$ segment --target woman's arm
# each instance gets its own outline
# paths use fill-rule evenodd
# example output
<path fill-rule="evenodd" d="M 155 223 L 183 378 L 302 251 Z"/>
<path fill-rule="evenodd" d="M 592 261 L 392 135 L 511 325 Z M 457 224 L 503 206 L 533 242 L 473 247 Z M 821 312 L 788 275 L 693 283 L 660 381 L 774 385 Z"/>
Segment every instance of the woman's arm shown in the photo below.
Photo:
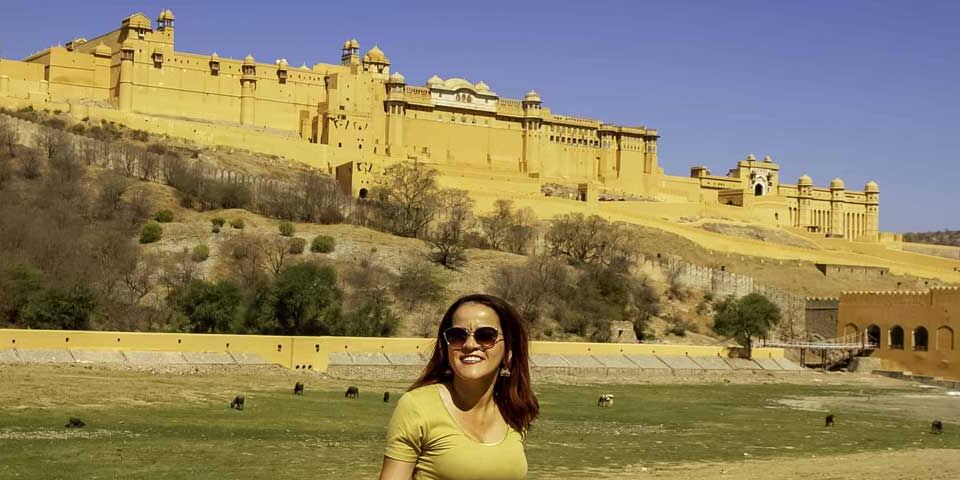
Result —
<path fill-rule="evenodd" d="M 414 473 L 415 463 L 400 461 L 388 457 L 384 457 L 383 463 L 379 480 L 411 480 Z"/>

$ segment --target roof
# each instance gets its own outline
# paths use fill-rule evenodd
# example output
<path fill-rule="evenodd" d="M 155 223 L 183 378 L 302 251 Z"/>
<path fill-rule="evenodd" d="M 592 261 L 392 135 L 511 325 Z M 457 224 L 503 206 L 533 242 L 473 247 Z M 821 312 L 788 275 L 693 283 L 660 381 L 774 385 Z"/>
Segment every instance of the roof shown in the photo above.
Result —
<path fill-rule="evenodd" d="M 376 45 L 364 55 L 364 59 L 369 62 L 376 63 L 389 63 L 389 61 L 382 50 Z"/>
<path fill-rule="evenodd" d="M 390 83 L 401 84 L 405 83 L 405 77 L 401 74 L 398 72 L 394 72 L 394 73 L 390 75 L 389 80 Z"/>
<path fill-rule="evenodd" d="M 535 90 L 530 90 L 532 91 L 527 92 L 524 97 L 524 101 L 538 102 L 542 101 L 539 95 Z"/>
<path fill-rule="evenodd" d="M 152 29 L 152 25 L 150 20 L 147 16 L 142 13 L 138 12 L 123 20 L 122 25 L 126 27 L 141 28 Z"/>
<path fill-rule="evenodd" d="M 872 181 L 870 181 L 866 183 L 864 191 L 867 193 L 877 193 L 879 192 L 879 188 L 877 183 L 876 182 L 871 180 Z"/>
<path fill-rule="evenodd" d="M 808 175 L 807 174 L 803 174 L 799 179 L 798 181 L 798 185 L 803 186 L 812 186 L 813 184 L 812 178 Z"/>
<path fill-rule="evenodd" d="M 844 189 L 845 187 L 843 180 L 838 177 L 832 180 L 830 184 L 830 188 L 833 189 Z"/>

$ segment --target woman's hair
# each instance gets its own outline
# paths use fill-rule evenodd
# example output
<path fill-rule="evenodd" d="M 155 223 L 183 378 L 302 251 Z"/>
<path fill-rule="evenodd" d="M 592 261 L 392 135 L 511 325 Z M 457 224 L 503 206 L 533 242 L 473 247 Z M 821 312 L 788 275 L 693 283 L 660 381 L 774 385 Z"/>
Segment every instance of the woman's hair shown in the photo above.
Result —
<path fill-rule="evenodd" d="M 450 306 L 444 315 L 439 327 L 432 356 L 420 376 L 409 389 L 444 382 L 448 373 L 449 363 L 446 346 L 441 334 L 452 325 L 455 312 L 464 304 L 471 303 L 484 305 L 492 309 L 498 316 L 501 326 L 505 349 L 505 358 L 509 358 L 508 365 L 511 376 L 497 376 L 493 394 L 495 401 L 506 421 L 513 428 L 525 435 L 539 411 L 539 405 L 530 385 L 528 333 L 517 311 L 506 301 L 496 296 L 484 294 L 472 294 L 461 297 Z"/>

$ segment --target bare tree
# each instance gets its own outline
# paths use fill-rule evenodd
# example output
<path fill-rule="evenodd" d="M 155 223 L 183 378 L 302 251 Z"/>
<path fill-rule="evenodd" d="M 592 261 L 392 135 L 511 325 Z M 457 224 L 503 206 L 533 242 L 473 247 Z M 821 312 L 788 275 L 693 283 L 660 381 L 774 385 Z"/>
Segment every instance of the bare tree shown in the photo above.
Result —
<path fill-rule="evenodd" d="M 463 240 L 465 233 L 472 227 L 473 219 L 472 210 L 474 203 L 465 190 L 447 189 L 439 192 L 439 214 L 435 223 L 427 228 L 425 240 L 433 249 L 431 260 L 450 269 L 455 269 L 466 263 L 465 247 Z"/>
<path fill-rule="evenodd" d="M 510 200 L 499 199 L 494 202 L 493 211 L 485 215 L 478 216 L 478 220 L 484 235 L 485 240 L 489 247 L 498 250 L 503 250 L 507 239 L 509 229 L 514 225 L 514 214 L 512 210 L 513 202 Z"/>
<path fill-rule="evenodd" d="M 396 235 L 420 238 L 436 215 L 438 190 L 436 178 L 439 172 L 418 163 L 401 162 L 385 168 L 380 187 L 374 193 L 374 197 L 381 201 L 377 221 L 381 228 Z"/>
<path fill-rule="evenodd" d="M 15 149 L 17 144 L 18 138 L 17 132 L 13 126 L 9 123 L 4 121 L 0 121 L 0 148 L 6 149 L 11 157 L 15 155 L 16 153 Z"/>
<path fill-rule="evenodd" d="M 291 255 L 288 240 L 283 237 L 271 237 L 269 238 L 263 238 L 259 239 L 258 243 L 263 250 L 263 256 L 267 266 L 274 276 L 279 275 L 284 268 Z"/>

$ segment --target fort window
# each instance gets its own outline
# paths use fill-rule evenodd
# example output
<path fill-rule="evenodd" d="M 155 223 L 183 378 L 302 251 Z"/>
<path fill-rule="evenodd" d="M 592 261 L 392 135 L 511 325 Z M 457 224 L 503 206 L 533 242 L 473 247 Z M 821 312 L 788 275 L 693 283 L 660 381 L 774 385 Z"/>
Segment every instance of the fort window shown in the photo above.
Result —
<path fill-rule="evenodd" d="M 879 349 L 880 343 L 880 328 L 876 325 L 870 325 L 866 330 L 867 338 L 867 342 L 876 345 Z"/>
<path fill-rule="evenodd" d="M 899 350 L 904 350 L 904 332 L 903 328 L 899 326 L 895 326 L 890 330 L 889 335 L 889 343 L 890 349 Z"/>
<path fill-rule="evenodd" d="M 365 188 L 361 188 L 358 195 L 359 199 L 366 199 L 368 194 L 368 190 Z"/>
<path fill-rule="evenodd" d="M 913 331 L 913 351 L 928 351 L 928 333 L 927 329 L 921 326 L 917 328 Z"/>
<path fill-rule="evenodd" d="M 939 351 L 952 351 L 954 348 L 954 334 L 953 329 L 947 326 L 942 326 L 937 329 L 936 336 L 936 349 Z"/>

